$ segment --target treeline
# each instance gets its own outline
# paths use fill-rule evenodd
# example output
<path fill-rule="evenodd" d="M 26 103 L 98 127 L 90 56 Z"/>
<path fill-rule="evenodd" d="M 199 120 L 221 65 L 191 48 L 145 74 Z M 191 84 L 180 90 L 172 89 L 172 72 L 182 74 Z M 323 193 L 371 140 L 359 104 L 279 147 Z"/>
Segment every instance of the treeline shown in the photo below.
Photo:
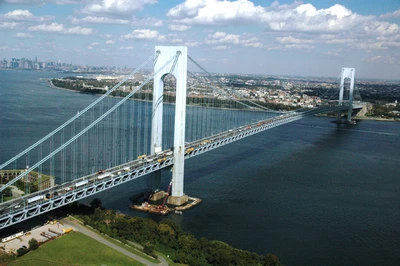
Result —
<path fill-rule="evenodd" d="M 139 243 L 144 247 L 144 252 L 152 256 L 157 257 L 155 251 L 167 254 L 174 262 L 186 264 L 193 266 L 218 265 L 258 265 L 277 266 L 281 265 L 279 259 L 275 256 L 271 254 L 261 255 L 247 251 L 234 248 L 223 242 L 214 240 L 210 241 L 204 238 L 197 239 L 190 233 L 182 231 L 179 225 L 169 219 L 165 219 L 158 223 L 148 218 L 134 217 L 123 214 L 119 214 L 112 210 L 104 210 L 97 207 L 91 215 L 79 215 L 85 224 L 89 225 L 101 232 L 117 239 L 125 243 L 132 241 Z"/>
<path fill-rule="evenodd" d="M 395 106 L 386 106 L 377 104 L 373 104 L 373 107 L 369 114 L 368 112 L 366 115 L 369 116 L 375 117 L 390 118 L 400 118 L 399 114 L 393 111 L 395 111 L 400 112 L 400 104 L 398 104 Z"/>

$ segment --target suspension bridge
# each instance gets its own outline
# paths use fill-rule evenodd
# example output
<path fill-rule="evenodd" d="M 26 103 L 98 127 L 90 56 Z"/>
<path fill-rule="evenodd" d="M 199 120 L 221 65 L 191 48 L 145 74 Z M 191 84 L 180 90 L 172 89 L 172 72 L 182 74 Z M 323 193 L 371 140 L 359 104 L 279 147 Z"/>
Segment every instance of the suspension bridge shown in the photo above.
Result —
<path fill-rule="evenodd" d="M 0 213 L 0 229 L 10 226 L 55 209 L 146 175 L 151 176 L 154 190 L 160 184 L 161 170 L 166 168 L 172 170 L 172 192 L 167 204 L 178 206 L 187 204 L 188 196 L 184 192 L 184 166 L 185 160 L 269 129 L 307 117 L 323 113 L 338 113 L 339 120 L 342 112 L 347 113 L 346 121 L 351 122 L 352 111 L 363 106 L 353 104 L 353 95 L 355 70 L 351 68 L 342 68 L 338 100 L 335 105 L 324 105 L 287 112 L 271 110 L 241 94 L 236 90 L 227 86 L 208 72 L 187 53 L 187 48 L 182 46 L 172 47 L 156 46 L 154 55 L 92 103 L 47 135 L 11 159 L 0 165 L 0 170 L 16 172 L 0 189 L 1 194 Z M 120 88 L 125 83 L 132 84 L 133 77 L 145 68 L 146 64 L 153 64 L 154 72 L 148 75 L 141 84 L 137 82 L 127 91 Z M 16 186 L 24 190 L 24 195 L 6 197 L 4 192 L 11 187 Z M 188 60 L 205 73 L 201 75 L 193 74 L 187 70 Z M 187 78 L 188 73 L 195 80 L 189 87 Z M 176 79 L 167 91 L 171 75 Z M 43 182 L 49 178 L 54 181 L 44 187 Z M 345 88 L 345 80 L 350 80 L 348 92 Z M 343 99 L 346 93 L 349 99 Z M 151 81 L 154 85 L 149 90 Z"/>

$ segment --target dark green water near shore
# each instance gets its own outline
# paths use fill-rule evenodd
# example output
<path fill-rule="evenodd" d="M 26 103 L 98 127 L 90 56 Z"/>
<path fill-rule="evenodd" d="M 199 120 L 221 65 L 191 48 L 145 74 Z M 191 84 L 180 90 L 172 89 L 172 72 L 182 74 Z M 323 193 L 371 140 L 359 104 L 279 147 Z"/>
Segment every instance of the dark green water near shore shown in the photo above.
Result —
<path fill-rule="evenodd" d="M 272 253 L 278 256 L 284 265 L 398 265 L 400 258 L 400 122 L 359 121 L 357 125 L 350 126 L 331 124 L 330 119 L 314 117 L 305 119 L 267 131 L 186 161 L 185 168 L 185 192 L 189 195 L 202 198 L 202 204 L 182 215 L 168 215 L 186 230 L 192 232 L 195 236 L 221 240 L 233 246 L 262 254 Z M 19 71 L 0 71 L 0 164 L 39 139 L 92 102 L 97 96 L 49 88 L 43 78 L 56 77 L 60 74 Z M 97 195 L 102 199 L 104 207 L 115 209 L 133 215 L 148 216 L 128 209 L 130 204 L 129 197 L 147 186 L 146 177 Z M 164 173 L 163 186 L 167 188 L 169 173 Z"/>

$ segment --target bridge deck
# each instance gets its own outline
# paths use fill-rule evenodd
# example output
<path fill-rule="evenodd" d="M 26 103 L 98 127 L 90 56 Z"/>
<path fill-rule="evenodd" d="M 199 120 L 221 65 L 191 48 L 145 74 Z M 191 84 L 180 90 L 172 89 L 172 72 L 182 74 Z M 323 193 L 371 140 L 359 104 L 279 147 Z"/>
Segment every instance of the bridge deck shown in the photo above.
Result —
<path fill-rule="evenodd" d="M 12 200 L 0 204 L 0 229 L 4 228 L 76 201 L 82 199 L 145 175 L 170 166 L 174 165 L 174 156 L 172 150 L 164 150 L 163 152 L 152 155 L 104 170 L 100 173 L 95 173 L 51 188 L 34 193 Z M 185 160 L 236 141 L 272 128 L 298 120 L 302 118 L 320 113 L 343 111 L 347 110 L 348 106 L 337 106 L 335 107 L 322 107 L 308 110 L 301 112 L 293 112 L 273 118 L 256 122 L 239 128 L 232 129 L 210 137 L 190 143 L 185 148 Z M 359 109 L 361 106 L 355 106 L 354 109 Z"/>

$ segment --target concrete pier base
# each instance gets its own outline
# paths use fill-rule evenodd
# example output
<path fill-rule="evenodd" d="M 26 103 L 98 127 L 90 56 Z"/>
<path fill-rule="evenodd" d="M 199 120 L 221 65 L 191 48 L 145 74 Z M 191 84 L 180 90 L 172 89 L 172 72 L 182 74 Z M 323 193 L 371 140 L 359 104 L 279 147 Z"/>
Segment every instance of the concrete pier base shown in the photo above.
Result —
<path fill-rule="evenodd" d="M 151 201 L 157 201 L 164 198 L 165 196 L 165 192 L 163 191 L 160 191 L 153 193 L 151 197 L 148 199 Z"/>
<path fill-rule="evenodd" d="M 182 196 L 169 196 L 168 200 L 168 204 L 176 206 L 180 206 L 187 203 L 188 201 L 188 195 L 184 195 Z"/>

